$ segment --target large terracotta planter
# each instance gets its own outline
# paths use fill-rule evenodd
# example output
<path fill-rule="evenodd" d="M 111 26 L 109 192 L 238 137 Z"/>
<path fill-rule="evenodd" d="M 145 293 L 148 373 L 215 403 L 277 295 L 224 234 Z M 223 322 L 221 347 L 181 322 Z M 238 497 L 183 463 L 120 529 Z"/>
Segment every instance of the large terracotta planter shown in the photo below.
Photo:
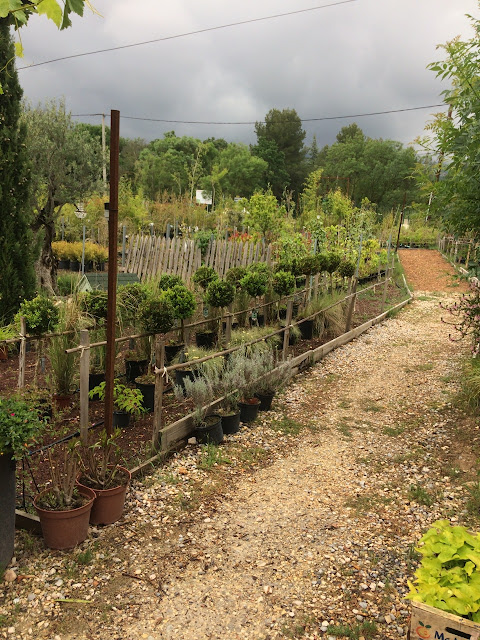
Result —
<path fill-rule="evenodd" d="M 126 493 L 131 477 L 130 471 L 123 467 L 119 466 L 120 473 L 116 476 L 122 484 L 109 489 L 93 489 L 96 496 L 90 515 L 90 523 L 96 525 L 105 525 L 114 523 L 122 517 Z M 77 482 L 78 487 L 83 487 L 82 477 Z"/>
<path fill-rule="evenodd" d="M 89 499 L 87 503 L 80 507 L 75 509 L 60 511 L 55 511 L 42 508 L 37 505 L 37 501 L 44 495 L 51 491 L 48 489 L 43 491 L 35 498 L 34 503 L 35 508 L 40 519 L 44 540 L 47 547 L 60 550 L 72 548 L 85 540 L 88 534 L 90 514 L 95 498 L 95 492 L 91 489 L 80 485 L 78 488 L 79 493 Z"/>

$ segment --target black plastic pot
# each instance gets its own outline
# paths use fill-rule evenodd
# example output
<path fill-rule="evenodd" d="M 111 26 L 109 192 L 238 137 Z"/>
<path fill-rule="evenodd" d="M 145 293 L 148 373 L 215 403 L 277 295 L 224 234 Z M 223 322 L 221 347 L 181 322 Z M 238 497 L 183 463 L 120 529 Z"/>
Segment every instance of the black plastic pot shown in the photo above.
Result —
<path fill-rule="evenodd" d="M 240 411 L 235 412 L 237 413 L 232 414 L 222 415 L 221 417 L 221 421 L 223 433 L 227 435 L 237 433 L 240 429 Z"/>
<path fill-rule="evenodd" d="M 89 391 L 90 391 L 97 386 L 102 382 L 105 381 L 105 373 L 103 372 L 101 373 L 90 373 L 89 376 Z M 94 396 L 90 398 L 93 401 L 97 401 L 100 399 L 97 393 Z"/>
<path fill-rule="evenodd" d="M 142 383 L 135 380 L 136 387 L 142 392 L 143 398 L 143 406 L 149 413 L 154 411 L 155 383 Z"/>
<path fill-rule="evenodd" d="M 6 453 L 0 457 L 0 485 L 1 489 L 0 496 L 0 512 L 2 516 L 0 519 L 0 568 L 5 569 L 12 559 L 14 551 L 15 519 L 15 471 L 16 465 L 11 456 Z"/>
<path fill-rule="evenodd" d="M 188 379 L 192 381 L 195 379 L 194 373 L 188 369 L 175 369 L 175 381 L 177 385 L 181 387 L 185 395 L 185 388 L 184 379 Z"/>
<path fill-rule="evenodd" d="M 260 405 L 260 400 L 257 398 L 252 398 L 250 402 L 240 402 L 238 403 L 240 410 L 240 418 L 241 422 L 247 423 L 252 422 L 257 418 Z"/>
<path fill-rule="evenodd" d="M 127 428 L 130 423 L 130 414 L 126 412 L 122 411 L 113 411 L 113 426 L 120 428 Z"/>
<path fill-rule="evenodd" d="M 81 264 L 79 261 L 73 260 L 72 262 L 72 259 L 69 263 L 69 269 L 72 271 L 79 272 L 80 270 Z"/>
<path fill-rule="evenodd" d="M 210 331 L 200 332 L 196 333 L 195 338 L 197 347 L 210 348 L 214 347 L 217 341 L 217 336 L 216 332 Z"/>
<path fill-rule="evenodd" d="M 219 445 L 223 440 L 222 420 L 220 416 L 215 414 L 206 417 L 202 425 L 196 428 L 195 435 L 198 443 L 203 444 L 212 444 Z"/>
<path fill-rule="evenodd" d="M 270 410 L 275 392 L 271 392 L 267 393 L 255 393 L 256 397 L 260 400 L 259 411 L 266 411 Z"/>
<path fill-rule="evenodd" d="M 167 362 L 171 362 L 176 355 L 181 352 L 185 345 L 182 342 L 181 344 L 165 345 L 165 358 Z"/>
<path fill-rule="evenodd" d="M 145 374 L 147 370 L 148 364 L 148 359 L 143 359 L 141 360 L 125 360 L 125 368 L 126 378 L 127 382 L 133 383 L 137 377 Z"/>
<path fill-rule="evenodd" d="M 250 326 L 257 326 L 261 327 L 265 326 L 265 315 L 263 314 L 257 314 L 256 320 L 254 320 L 250 317 L 249 322 L 250 320 Z"/>
<path fill-rule="evenodd" d="M 307 340 L 309 340 L 313 338 L 313 332 L 314 320 L 305 320 L 305 321 L 299 324 L 300 331 L 302 336 L 302 339 Z"/>
<path fill-rule="evenodd" d="M 58 269 L 68 270 L 70 265 L 70 261 L 69 260 L 61 259 L 63 260 L 58 260 Z"/>

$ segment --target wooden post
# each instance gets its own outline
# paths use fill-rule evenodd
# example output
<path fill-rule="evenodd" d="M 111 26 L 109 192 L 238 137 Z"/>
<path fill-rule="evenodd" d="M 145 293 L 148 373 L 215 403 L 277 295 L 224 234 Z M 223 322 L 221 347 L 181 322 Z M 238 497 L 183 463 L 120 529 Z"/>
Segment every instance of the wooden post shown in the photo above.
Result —
<path fill-rule="evenodd" d="M 355 306 L 357 285 L 358 281 L 355 277 L 353 281 L 352 291 L 352 295 L 350 301 L 350 303 L 347 314 L 345 331 L 346 333 L 350 331 L 352 322 L 353 314 Z"/>
<path fill-rule="evenodd" d="M 313 282 L 313 298 L 315 301 L 318 297 L 319 285 L 319 280 L 320 274 L 317 273 L 314 277 Z"/>
<path fill-rule="evenodd" d="M 227 345 L 228 345 L 231 339 L 232 323 L 232 310 L 233 304 L 231 304 L 228 308 L 228 312 L 226 315 L 226 321 L 225 340 Z"/>
<path fill-rule="evenodd" d="M 286 360 L 289 343 L 290 327 L 292 319 L 293 311 L 293 299 L 290 298 L 287 303 L 286 318 L 286 324 L 284 333 L 283 350 L 283 360 Z"/>
<path fill-rule="evenodd" d="M 20 344 L 19 361 L 19 367 L 18 388 L 24 388 L 25 384 L 25 374 L 26 352 L 26 322 L 24 317 L 20 317 L 20 336 L 21 340 Z"/>
<path fill-rule="evenodd" d="M 88 430 L 89 418 L 88 414 L 89 408 L 89 376 L 90 346 L 89 331 L 83 328 L 80 332 L 80 345 L 82 349 L 80 353 L 80 420 L 79 428 L 80 432 L 80 438 L 83 444 L 88 443 Z"/>
<path fill-rule="evenodd" d="M 465 269 L 468 270 L 468 267 L 470 255 L 472 243 L 474 241 L 470 241 L 468 245 L 468 249 L 467 254 L 465 265 Z"/>
<path fill-rule="evenodd" d="M 155 338 L 155 385 L 154 408 L 153 424 L 152 445 L 155 450 L 160 446 L 159 437 L 162 426 L 162 411 L 163 401 L 164 379 L 165 353 L 165 347 L 164 336 L 157 336 Z"/>
<path fill-rule="evenodd" d="M 391 239 L 391 235 L 388 243 L 387 256 L 385 276 L 385 283 L 382 298 L 381 309 L 381 313 L 383 313 L 386 300 L 389 280 L 390 264 L 390 255 Z"/>

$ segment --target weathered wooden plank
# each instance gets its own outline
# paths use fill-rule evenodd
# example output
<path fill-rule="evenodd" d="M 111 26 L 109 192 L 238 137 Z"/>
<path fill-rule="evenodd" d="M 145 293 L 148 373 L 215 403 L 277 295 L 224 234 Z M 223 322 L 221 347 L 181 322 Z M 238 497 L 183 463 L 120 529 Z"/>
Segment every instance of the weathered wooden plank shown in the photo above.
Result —
<path fill-rule="evenodd" d="M 25 530 L 36 534 L 41 535 L 42 531 L 39 518 L 38 516 L 28 513 L 22 510 L 16 509 L 15 512 L 15 528 Z"/>
<path fill-rule="evenodd" d="M 89 331 L 83 328 L 80 332 L 80 345 L 82 349 L 80 353 L 80 361 L 79 365 L 80 371 L 79 379 L 80 394 L 80 418 L 79 427 L 81 440 L 85 445 L 88 441 L 89 411 L 89 378 L 90 346 Z"/>

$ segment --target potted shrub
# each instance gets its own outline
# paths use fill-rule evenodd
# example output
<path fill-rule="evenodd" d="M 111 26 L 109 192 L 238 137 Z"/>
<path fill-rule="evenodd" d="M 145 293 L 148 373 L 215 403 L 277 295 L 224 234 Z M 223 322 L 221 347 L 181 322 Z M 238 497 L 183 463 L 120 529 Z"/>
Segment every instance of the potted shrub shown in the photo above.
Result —
<path fill-rule="evenodd" d="M 238 404 L 240 411 L 240 421 L 246 423 L 253 422 L 257 417 L 259 409 L 260 401 L 255 395 L 259 378 L 264 374 L 264 367 L 262 354 L 259 350 L 247 355 L 242 349 L 231 354 L 229 361 L 229 365 L 237 378 L 240 382 L 240 400 Z"/>
<path fill-rule="evenodd" d="M 77 459 L 73 453 L 74 444 L 64 448 L 62 464 L 54 462 L 51 449 L 48 453 L 49 465 L 51 478 L 50 485 L 36 496 L 34 500 L 34 506 L 39 517 L 45 543 L 47 547 L 60 550 L 73 548 L 87 538 L 91 510 L 96 496 L 94 491 L 87 487 L 76 486 L 78 471 Z"/>
<path fill-rule="evenodd" d="M 12 398 L 0 398 L 0 511 L 2 515 L 0 519 L 0 567 L 6 567 L 12 558 L 14 550 L 15 516 L 15 475 L 16 461 L 21 459 L 30 445 L 42 432 L 46 422 L 40 418 L 38 411 L 25 401 Z"/>
<path fill-rule="evenodd" d="M 259 378 L 255 394 L 259 398 L 260 402 L 259 411 L 267 411 L 271 409 L 272 401 L 275 394 L 283 389 L 291 379 L 292 375 L 292 370 L 289 360 L 276 365 L 273 354 L 263 353 L 265 375 Z"/>
<path fill-rule="evenodd" d="M 57 267 L 64 270 L 69 269 L 69 262 L 70 260 L 68 243 L 65 241 L 56 241 L 51 243 L 53 254 L 57 260 Z"/>
<path fill-rule="evenodd" d="M 50 372 L 48 376 L 48 381 L 52 389 L 53 404 L 59 409 L 65 409 L 70 405 L 77 371 L 77 354 L 67 354 L 64 350 L 78 346 L 78 330 L 82 325 L 82 314 L 75 298 L 58 306 L 59 320 L 56 330 L 61 334 L 51 338 L 48 351 L 50 363 Z"/>
<path fill-rule="evenodd" d="M 223 434 L 220 415 L 215 414 L 207 415 L 207 405 L 211 402 L 214 397 L 214 388 L 211 382 L 204 376 L 199 376 L 192 380 L 184 379 L 184 386 L 187 397 L 191 398 L 194 404 L 194 408 L 193 417 L 195 429 L 195 437 L 200 444 L 220 444 L 223 440 Z M 175 386 L 174 391 L 177 398 L 183 400 L 184 391 L 181 387 Z"/>
<path fill-rule="evenodd" d="M 237 433 L 240 429 L 240 410 L 238 405 L 239 399 L 239 389 L 243 381 L 239 374 L 239 370 L 234 367 L 231 359 L 228 359 L 220 376 L 216 385 L 216 389 L 219 395 L 223 398 L 218 411 L 221 417 L 221 421 L 223 433 L 227 435 Z"/>
<path fill-rule="evenodd" d="M 274 292 L 278 297 L 277 304 L 277 319 L 280 319 L 280 311 L 279 307 L 280 299 L 289 296 L 294 293 L 296 285 L 296 280 L 294 274 L 288 271 L 279 270 L 275 272 L 272 277 L 272 288 Z"/>
<path fill-rule="evenodd" d="M 131 477 L 130 471 L 119 464 L 120 458 L 120 450 L 117 443 L 117 438 L 122 434 L 118 427 L 110 437 L 104 429 L 100 432 L 98 440 L 90 444 L 86 443 L 77 449 L 80 465 L 80 474 L 77 480 L 77 485 L 88 487 L 94 490 L 96 496 L 90 516 L 90 523 L 97 525 L 111 524 L 117 521 L 123 514 L 126 493 Z"/>
<path fill-rule="evenodd" d="M 421 638 L 460 637 L 477 637 L 480 630 L 480 534 L 474 534 L 461 526 L 453 526 L 446 520 L 440 520 L 435 522 L 420 540 L 420 546 L 417 550 L 422 556 L 419 568 L 415 571 L 415 581 L 409 582 L 410 592 L 406 597 L 412 601 L 411 634 L 412 640 Z"/>
<path fill-rule="evenodd" d="M 233 302 L 235 295 L 235 286 L 227 281 L 218 279 L 211 282 L 208 286 L 205 293 L 205 300 L 207 304 L 215 308 L 219 308 L 221 311 L 219 323 L 219 329 L 217 333 L 219 336 L 223 324 L 223 316 L 226 308 Z"/>
<path fill-rule="evenodd" d="M 19 310 L 16 315 L 17 321 L 21 317 L 25 318 L 27 332 L 29 335 L 40 336 L 46 333 L 53 331 L 59 319 L 59 311 L 53 300 L 45 296 L 40 295 L 30 300 L 24 300 L 20 306 Z"/>
<path fill-rule="evenodd" d="M 176 284 L 166 290 L 164 296 L 171 306 L 173 310 L 173 314 L 175 318 L 180 320 L 181 325 L 180 338 L 180 342 L 173 345 L 169 345 L 171 348 L 166 354 L 170 359 L 176 355 L 185 343 L 185 327 L 184 329 L 185 320 L 192 317 L 196 309 L 196 302 L 194 294 L 183 284 Z"/>
<path fill-rule="evenodd" d="M 252 265 L 247 271 L 246 275 L 241 279 L 240 283 L 242 288 L 250 297 L 255 299 L 255 305 L 256 305 L 259 297 L 265 295 L 269 282 L 269 271 L 259 265 Z M 261 325 L 261 320 L 255 309 L 252 308 L 251 317 L 254 324 Z"/>
<path fill-rule="evenodd" d="M 192 279 L 194 283 L 201 287 L 205 291 L 211 282 L 218 279 L 218 275 L 214 268 L 206 266 L 200 266 L 195 272 Z"/>
<path fill-rule="evenodd" d="M 166 292 L 162 292 L 161 294 L 149 297 L 140 305 L 139 312 L 140 321 L 145 331 L 150 334 L 166 334 L 171 330 L 174 324 L 175 320 L 173 307 L 166 296 Z M 146 374 L 135 379 L 135 383 L 142 393 L 144 398 L 144 405 L 147 410 L 153 412 L 154 408 L 155 375 L 151 372 L 151 365 L 153 358 L 153 342 L 150 337 L 150 356 L 148 370 Z"/>
<path fill-rule="evenodd" d="M 139 319 L 139 309 L 143 303 L 147 300 L 148 296 L 146 286 L 140 283 L 131 283 L 119 288 L 118 295 L 118 307 L 121 319 L 123 325 L 127 327 L 134 333 L 140 333 L 143 329 Z M 148 367 L 150 352 L 150 348 L 148 338 L 143 337 L 138 339 L 136 343 L 131 345 L 131 348 L 124 352 L 125 366 L 125 373 L 127 382 L 133 383 L 137 377 L 145 374 Z"/>
<path fill-rule="evenodd" d="M 118 379 L 114 379 L 113 398 L 114 407 L 113 416 L 113 425 L 120 428 L 125 428 L 129 426 L 130 416 L 138 417 L 147 410 L 143 407 L 143 396 L 140 390 L 130 388 L 120 383 Z M 104 381 L 89 391 L 89 398 L 97 398 L 103 402 L 105 398 L 105 392 L 106 382 Z"/>
<path fill-rule="evenodd" d="M 177 285 L 184 285 L 183 281 L 181 276 L 170 274 L 162 274 L 158 281 L 158 287 L 161 291 L 165 291 Z"/>
<path fill-rule="evenodd" d="M 175 380 L 177 385 L 183 388 L 183 383 L 185 379 L 193 380 L 200 374 L 212 379 L 220 376 L 223 366 L 223 358 L 219 357 L 208 360 L 197 365 L 193 364 L 187 365 L 183 368 L 175 369 Z M 180 364 L 194 361 L 215 353 L 215 350 L 206 349 L 192 345 L 187 348 L 189 349 L 184 349 L 173 358 L 172 364 Z"/>

